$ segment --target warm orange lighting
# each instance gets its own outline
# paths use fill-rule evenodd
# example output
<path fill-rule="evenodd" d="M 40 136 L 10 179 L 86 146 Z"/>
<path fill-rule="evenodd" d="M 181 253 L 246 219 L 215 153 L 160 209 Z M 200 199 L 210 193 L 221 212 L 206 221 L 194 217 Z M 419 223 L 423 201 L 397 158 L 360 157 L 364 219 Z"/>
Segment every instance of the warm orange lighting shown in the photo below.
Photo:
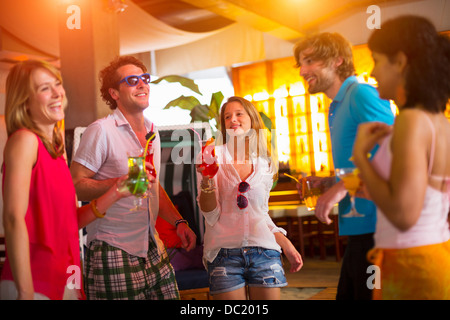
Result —
<path fill-rule="evenodd" d="M 357 76 L 358 81 L 361 83 L 366 83 L 376 87 L 377 86 L 377 82 L 376 79 L 370 76 L 369 72 L 363 72 Z"/>
<path fill-rule="evenodd" d="M 297 96 L 306 94 L 306 90 L 305 87 L 302 82 L 297 82 L 293 84 L 290 87 L 289 95 L 292 96 Z"/>
<path fill-rule="evenodd" d="M 278 158 L 280 162 L 285 162 L 289 161 L 290 157 L 290 149 L 289 129 L 289 125 L 287 117 L 287 99 L 276 99 L 274 107 L 275 113 L 275 120 L 277 144 Z"/>
<path fill-rule="evenodd" d="M 275 99 L 280 98 L 286 98 L 289 94 L 288 90 L 287 90 L 286 86 L 282 86 L 284 87 L 279 88 L 274 91 L 273 96 Z"/>
<path fill-rule="evenodd" d="M 450 120 L 450 99 L 446 106 L 446 110 L 445 113 L 446 117 Z"/>
<path fill-rule="evenodd" d="M 293 114 L 302 114 L 306 113 L 306 106 L 305 97 L 304 95 L 300 95 L 298 96 L 294 96 L 292 97 L 293 107 Z"/>
<path fill-rule="evenodd" d="M 294 57 L 289 57 L 246 66 L 233 69 L 233 83 L 237 95 L 249 96 L 259 111 L 263 111 L 272 121 L 276 129 L 277 152 L 281 170 L 287 168 L 293 175 L 306 174 L 316 174 L 324 176 L 329 175 L 333 170 L 331 160 L 327 122 L 328 100 L 323 94 L 311 95 L 307 92 L 305 83 L 298 73 L 298 69 L 294 68 L 295 62 Z"/>
<path fill-rule="evenodd" d="M 15 56 L 13 59 L 16 61 L 20 62 L 28 60 L 30 58 L 26 55 L 18 55 L 20 56 Z"/>
<path fill-rule="evenodd" d="M 268 92 L 266 91 L 262 91 L 264 92 L 258 92 L 254 94 L 253 95 L 253 100 L 255 101 L 259 101 L 268 100 L 270 96 Z"/>

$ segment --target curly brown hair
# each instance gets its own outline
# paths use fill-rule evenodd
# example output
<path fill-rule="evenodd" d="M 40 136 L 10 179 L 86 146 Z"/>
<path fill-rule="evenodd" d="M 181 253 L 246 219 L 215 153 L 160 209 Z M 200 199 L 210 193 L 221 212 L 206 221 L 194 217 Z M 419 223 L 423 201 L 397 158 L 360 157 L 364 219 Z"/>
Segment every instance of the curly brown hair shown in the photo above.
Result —
<path fill-rule="evenodd" d="M 301 67 L 300 60 L 299 62 L 301 52 L 309 48 L 313 48 L 312 58 L 327 63 L 332 59 L 340 57 L 343 59 L 343 63 L 338 67 L 336 71 L 341 80 L 343 80 L 355 74 L 355 68 L 354 66 L 352 49 L 351 45 L 344 37 L 337 33 L 331 33 L 325 32 L 323 33 L 306 36 L 297 43 L 294 48 L 294 56 L 296 60 L 296 67 Z"/>
<path fill-rule="evenodd" d="M 99 78 L 101 85 L 100 90 L 102 98 L 110 108 L 113 110 L 117 108 L 117 104 L 115 100 L 110 96 L 109 91 L 110 88 L 118 89 L 118 82 L 122 79 L 118 78 L 121 76 L 115 71 L 121 67 L 125 65 L 134 65 L 142 69 L 144 73 L 147 72 L 147 69 L 143 63 L 138 59 L 132 56 L 122 56 L 120 57 L 116 57 L 108 66 L 101 70 L 99 74 Z"/>

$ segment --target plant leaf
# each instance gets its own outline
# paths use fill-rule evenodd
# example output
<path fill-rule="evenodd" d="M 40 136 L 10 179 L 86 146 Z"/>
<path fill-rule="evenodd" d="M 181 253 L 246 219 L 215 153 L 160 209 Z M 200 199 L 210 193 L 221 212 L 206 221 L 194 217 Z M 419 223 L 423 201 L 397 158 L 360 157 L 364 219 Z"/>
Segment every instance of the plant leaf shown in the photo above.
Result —
<path fill-rule="evenodd" d="M 259 113 L 261 117 L 263 122 L 267 129 L 271 130 L 273 128 L 272 125 L 273 125 L 271 120 L 265 113 L 261 112 L 259 112 Z"/>
<path fill-rule="evenodd" d="M 179 107 L 186 110 L 191 110 L 197 106 L 201 105 L 201 104 L 198 100 L 198 99 L 192 96 L 186 96 L 181 96 L 169 102 L 163 109 L 168 109 L 172 107 Z"/>
<path fill-rule="evenodd" d="M 151 82 L 151 83 L 156 84 L 157 84 L 164 80 L 171 83 L 179 83 L 183 86 L 191 90 L 200 95 L 202 95 L 202 94 L 199 90 L 198 86 L 194 81 L 194 80 L 181 76 L 175 75 L 169 75 L 160 78 Z"/>
<path fill-rule="evenodd" d="M 208 115 L 209 111 L 209 107 L 206 105 L 198 105 L 192 109 L 190 114 L 191 116 L 191 122 L 200 121 L 204 122 L 208 122 L 210 118 L 209 117 Z"/>
<path fill-rule="evenodd" d="M 224 98 L 224 97 L 221 91 L 220 91 L 212 94 L 209 109 L 208 115 L 211 119 L 214 118 L 215 118 L 217 123 L 219 122 L 219 113 L 221 104 Z"/>

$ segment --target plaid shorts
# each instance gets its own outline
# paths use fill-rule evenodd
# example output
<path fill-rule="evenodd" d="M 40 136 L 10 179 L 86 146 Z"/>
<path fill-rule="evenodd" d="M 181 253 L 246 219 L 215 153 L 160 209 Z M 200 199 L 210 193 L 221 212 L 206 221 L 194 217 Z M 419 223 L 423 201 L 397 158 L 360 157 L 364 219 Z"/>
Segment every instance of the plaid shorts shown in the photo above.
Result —
<path fill-rule="evenodd" d="M 116 299 L 121 300 L 176 300 L 180 299 L 174 271 L 166 252 L 161 257 L 158 253 L 156 245 L 150 240 L 147 257 L 144 258 L 131 255 L 121 249 L 111 246 L 103 241 L 95 240 L 90 243 L 86 256 L 85 292 L 87 299 L 94 300 L 111 300 Z"/>

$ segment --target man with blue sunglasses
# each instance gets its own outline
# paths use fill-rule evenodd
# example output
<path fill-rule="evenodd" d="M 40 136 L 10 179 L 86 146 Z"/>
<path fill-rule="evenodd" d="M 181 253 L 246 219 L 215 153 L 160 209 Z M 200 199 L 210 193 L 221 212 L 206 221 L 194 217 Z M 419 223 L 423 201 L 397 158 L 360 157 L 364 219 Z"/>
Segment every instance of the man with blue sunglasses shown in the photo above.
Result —
<path fill-rule="evenodd" d="M 159 184 L 160 154 L 160 140 L 158 132 L 151 121 L 145 118 L 143 112 L 149 106 L 150 76 L 142 62 L 133 57 L 128 56 L 118 58 L 100 72 L 102 99 L 114 110 L 112 114 L 89 125 L 83 134 L 80 144 L 70 168 L 79 200 L 89 201 L 101 194 L 121 176 L 128 172 L 127 159 L 127 151 L 145 148 L 147 141 L 146 135 L 151 131 L 155 134 L 155 138 L 151 143 L 154 153 L 154 165 L 156 172 L 156 180 L 151 181 L 148 196 L 143 207 L 133 211 L 135 206 L 133 196 L 120 200 L 108 209 L 105 216 L 87 229 L 87 244 L 85 290 L 87 299 L 179 299 L 179 294 L 175 278 L 175 274 L 163 245 L 155 230 L 155 225 L 158 214 L 168 222 L 175 226 L 183 247 L 189 251 L 196 245 L 196 234 L 190 229 L 173 205 L 166 193 Z"/>
<path fill-rule="evenodd" d="M 141 81 L 145 84 L 149 84 L 151 78 L 149 73 L 144 73 L 140 75 L 131 75 L 124 78 L 120 81 L 119 80 L 119 85 L 124 82 L 129 86 L 132 87 L 136 86 L 139 84 L 139 80 L 143 80 Z"/>

